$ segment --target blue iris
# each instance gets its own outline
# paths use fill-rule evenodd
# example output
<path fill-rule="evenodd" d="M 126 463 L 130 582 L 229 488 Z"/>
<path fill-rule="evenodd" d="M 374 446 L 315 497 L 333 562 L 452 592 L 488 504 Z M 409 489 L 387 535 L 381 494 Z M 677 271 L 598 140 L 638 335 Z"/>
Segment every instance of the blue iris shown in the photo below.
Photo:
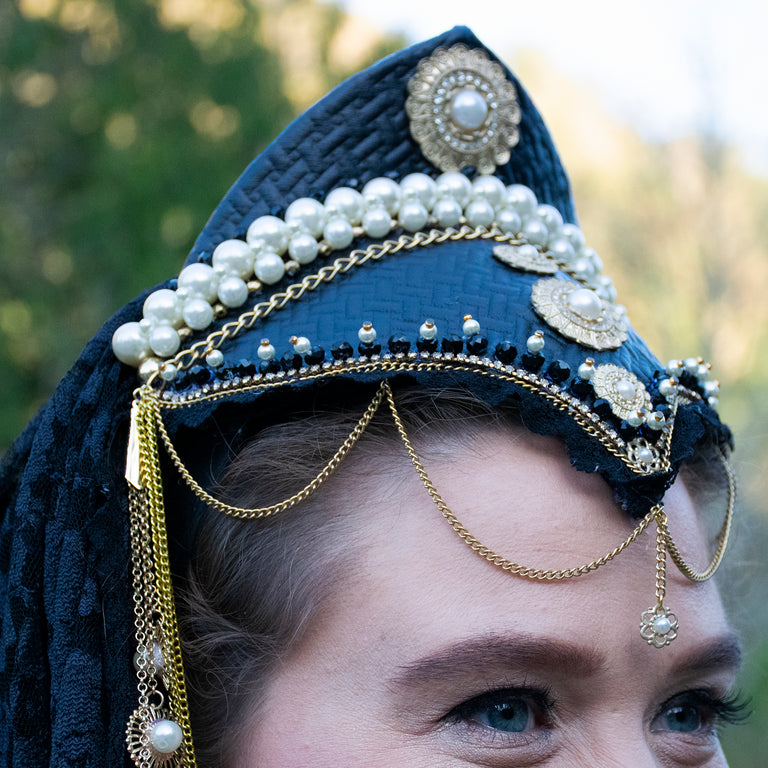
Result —
<path fill-rule="evenodd" d="M 515 698 L 501 703 L 495 704 L 487 708 L 483 714 L 488 726 L 497 730 L 512 733 L 521 733 L 527 730 L 530 726 L 532 718 L 531 706 L 524 699 Z"/>
<path fill-rule="evenodd" d="M 688 705 L 670 707 L 662 713 L 662 719 L 667 730 L 682 733 L 689 733 L 697 731 L 702 727 L 702 718 L 701 713 L 697 707 Z"/>

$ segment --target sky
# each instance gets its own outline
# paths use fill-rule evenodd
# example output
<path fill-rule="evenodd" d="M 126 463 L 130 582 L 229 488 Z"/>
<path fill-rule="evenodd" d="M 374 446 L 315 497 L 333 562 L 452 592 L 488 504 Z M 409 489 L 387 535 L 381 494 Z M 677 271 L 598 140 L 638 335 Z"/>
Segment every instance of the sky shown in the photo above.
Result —
<path fill-rule="evenodd" d="M 768 3 L 751 0 L 648 0 L 532 0 L 517 2 L 506 0 L 382 0 L 343 0 L 342 7 L 383 29 L 402 32 L 413 42 L 433 36 L 457 24 L 465 24 L 513 68 L 515 51 L 534 49 L 572 78 L 593 85 L 610 115 L 635 127 L 647 140 L 664 140 L 704 130 L 737 146 L 750 171 L 768 177 Z"/>

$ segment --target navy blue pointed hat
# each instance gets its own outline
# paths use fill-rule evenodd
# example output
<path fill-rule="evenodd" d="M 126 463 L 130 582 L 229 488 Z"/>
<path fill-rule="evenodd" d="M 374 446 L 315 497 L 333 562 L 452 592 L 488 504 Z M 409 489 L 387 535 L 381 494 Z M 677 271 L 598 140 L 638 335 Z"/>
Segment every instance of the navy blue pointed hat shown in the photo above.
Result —
<path fill-rule="evenodd" d="M 129 752 L 134 762 L 171 756 L 182 766 L 195 761 L 173 597 L 167 538 L 196 525 L 165 514 L 163 495 L 171 473 L 214 510 L 244 518 L 276 513 L 293 505 L 293 497 L 265 511 L 230 508 L 210 495 L 210 477 L 198 469 L 212 465 L 209 436 L 234 426 L 223 438 L 229 446 L 242 419 L 234 414 L 278 409 L 302 391 L 357 385 L 392 407 L 401 383 L 466 386 L 494 406 L 514 402 L 530 430 L 563 438 L 575 468 L 604 476 L 621 504 L 640 522 L 626 543 L 594 563 L 565 571 L 532 570 L 503 559 L 493 563 L 521 577 L 569 578 L 602 566 L 655 522 L 659 553 L 670 556 L 690 579 L 708 579 L 722 556 L 731 519 L 732 497 L 710 568 L 698 573 L 683 561 L 667 530 L 661 499 L 683 462 L 705 443 L 727 452 L 732 438 L 715 413 L 718 391 L 705 361 L 692 357 L 662 365 L 632 328 L 601 263 L 576 225 L 569 184 L 549 135 L 531 100 L 511 73 L 465 28 L 460 28 L 395 54 L 344 82 L 292 123 L 245 171 L 210 218 L 179 276 L 132 303 L 108 323 L 4 463 L 3 583 L 7 620 L 3 626 L 7 688 L 2 710 L 8 723 L 0 753 L 32 755 L 38 720 L 51 751 L 64 750 L 91 766 L 113 755 L 127 719 Z M 677 635 L 677 619 L 663 602 L 663 572 L 658 602 L 643 615 L 641 631 L 648 643 L 662 648 Z M 87 689 L 90 729 L 77 733 L 66 706 Z M 137 645 L 138 700 L 130 690 L 130 656 Z M 187 451 L 184 437 L 192 428 L 202 437 Z M 54 656 L 65 661 L 61 670 L 47 663 Z"/>

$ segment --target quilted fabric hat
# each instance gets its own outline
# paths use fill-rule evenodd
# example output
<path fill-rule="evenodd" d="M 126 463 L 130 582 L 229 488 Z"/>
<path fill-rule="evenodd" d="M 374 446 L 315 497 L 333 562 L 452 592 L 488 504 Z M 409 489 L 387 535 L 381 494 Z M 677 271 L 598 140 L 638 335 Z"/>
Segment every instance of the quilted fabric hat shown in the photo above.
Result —
<path fill-rule="evenodd" d="M 500 558 L 493 563 L 523 578 L 566 578 L 591 571 L 609 561 L 654 522 L 658 549 L 693 579 L 709 578 L 722 557 L 730 524 L 731 502 L 709 569 L 697 573 L 681 559 L 667 528 L 661 500 L 682 464 L 703 443 L 728 451 L 731 435 L 716 416 L 717 386 L 705 361 L 694 357 L 661 365 L 630 325 L 611 282 L 577 226 L 567 178 L 537 110 L 513 75 L 464 27 L 446 34 L 393 55 L 343 83 L 292 123 L 245 171 L 210 218 L 179 276 L 133 302 L 108 323 L 4 462 L 2 493 L 7 510 L 2 531 L 4 690 L 1 753 L 18 765 L 47 749 L 51 764 L 93 765 L 122 760 L 122 735 L 127 721 L 129 753 L 135 765 L 195 764 L 171 580 L 194 545 L 195 522 L 164 508 L 169 485 L 182 482 L 213 510 L 245 518 L 280 513 L 313 491 L 323 480 L 265 511 L 232 508 L 211 495 L 217 440 L 233 446 L 242 430 L 243 414 L 268 413 L 274 421 L 299 393 L 352 385 L 373 395 L 359 429 L 382 402 L 396 419 L 396 389 L 404 383 L 466 386 L 494 406 L 515 402 L 528 429 L 564 439 L 575 468 L 601 474 L 638 524 L 631 537 L 603 559 L 567 572 L 534 570 Z M 657 573 L 657 603 L 642 616 L 641 633 L 650 644 L 663 647 L 677 635 L 677 619 L 664 602 L 663 574 Z M 461 537 L 482 555 L 486 548 L 469 535 Z M 401 431 L 415 465 L 420 461 Z"/>

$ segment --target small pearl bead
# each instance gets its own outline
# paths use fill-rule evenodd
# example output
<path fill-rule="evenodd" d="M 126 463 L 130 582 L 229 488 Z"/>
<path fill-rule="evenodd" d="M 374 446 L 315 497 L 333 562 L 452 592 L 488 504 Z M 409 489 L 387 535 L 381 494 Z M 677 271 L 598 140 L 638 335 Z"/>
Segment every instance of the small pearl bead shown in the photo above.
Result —
<path fill-rule="evenodd" d="M 429 215 L 426 208 L 419 202 L 407 202 L 402 205 L 400 209 L 398 219 L 401 226 L 407 231 L 414 232 L 421 230 L 426 225 Z"/>
<path fill-rule="evenodd" d="M 274 216 L 263 216 L 254 220 L 247 229 L 246 240 L 251 247 L 258 247 L 280 254 L 284 253 L 288 244 L 289 230 L 285 222 Z"/>
<path fill-rule="evenodd" d="M 184 303 L 183 312 L 184 321 L 188 327 L 194 330 L 202 330 L 206 328 L 213 322 L 214 312 L 212 306 L 207 301 L 197 298 L 193 298 L 188 300 Z"/>
<path fill-rule="evenodd" d="M 599 296 L 593 291 L 587 288 L 579 288 L 570 293 L 567 299 L 568 306 L 575 314 L 584 319 L 592 321 L 596 321 L 602 316 L 603 310 L 603 304 Z"/>
<path fill-rule="evenodd" d="M 170 754 L 174 752 L 181 746 L 183 739 L 183 734 L 182 730 L 178 724 L 170 720 L 161 719 L 154 722 L 149 729 L 148 734 L 149 742 L 156 751 L 162 754 Z"/>
<path fill-rule="evenodd" d="M 275 350 L 274 346 L 270 343 L 268 339 L 262 339 L 258 348 L 257 349 L 257 354 L 260 359 L 267 361 L 272 359 L 275 354 Z"/>
<path fill-rule="evenodd" d="M 401 193 L 399 185 L 391 179 L 384 177 L 377 177 L 368 182 L 364 187 L 362 192 L 363 196 L 369 203 L 373 201 L 377 201 L 381 203 L 389 214 L 393 216 L 397 213 L 400 205 Z"/>
<path fill-rule="evenodd" d="M 648 415 L 646 421 L 649 428 L 656 430 L 661 430 L 665 425 L 666 421 L 665 417 L 660 411 L 654 411 Z"/>
<path fill-rule="evenodd" d="M 375 330 L 370 323 L 365 323 L 358 332 L 358 337 L 361 342 L 367 344 L 371 344 L 376 340 L 377 334 Z"/>
<path fill-rule="evenodd" d="M 643 410 L 639 410 L 627 417 L 627 421 L 630 426 L 637 427 L 641 426 L 646 421 L 647 413 Z"/>
<path fill-rule="evenodd" d="M 569 264 L 575 259 L 575 252 L 570 242 L 566 238 L 560 237 L 549 241 L 548 250 L 550 253 L 559 264 Z"/>
<path fill-rule="evenodd" d="M 404 177 L 400 184 L 401 191 L 404 197 L 408 196 L 417 200 L 425 207 L 427 211 L 431 211 L 435 203 L 437 196 L 437 187 L 435 181 L 425 174 L 419 173 L 413 173 Z"/>
<path fill-rule="evenodd" d="M 685 371 L 693 376 L 697 373 L 699 364 L 697 358 L 690 357 L 684 361 Z"/>
<path fill-rule="evenodd" d="M 655 618 L 652 624 L 653 631 L 659 635 L 665 635 L 671 630 L 672 626 L 671 621 L 666 616 L 660 616 Z"/>
<path fill-rule="evenodd" d="M 362 195 L 357 191 L 348 187 L 342 187 L 332 190 L 325 199 L 325 208 L 329 210 L 333 209 L 345 218 L 351 225 L 359 225 L 365 210 L 365 201 Z"/>
<path fill-rule="evenodd" d="M 708 403 L 712 408 L 716 408 L 719 403 L 719 398 L 717 397 L 712 396 L 707 398 Z"/>
<path fill-rule="evenodd" d="M 543 204 L 538 206 L 537 213 L 549 232 L 550 236 L 556 236 L 560 235 L 563 224 L 562 216 L 556 208 L 548 204 Z"/>
<path fill-rule="evenodd" d="M 252 275 L 254 256 L 252 249 L 246 242 L 235 239 L 230 239 L 222 242 L 215 249 L 212 256 L 212 262 L 214 269 L 221 268 L 225 274 L 246 280 Z"/>
<path fill-rule="evenodd" d="M 171 357 L 177 352 L 180 346 L 180 338 L 178 332 L 170 326 L 158 326 L 151 331 L 149 339 L 149 343 L 152 350 L 155 354 L 164 357 Z"/>
<path fill-rule="evenodd" d="M 153 325 L 167 324 L 177 328 L 183 323 L 181 301 L 174 291 L 167 289 L 160 289 L 149 295 L 143 306 L 143 316 Z"/>
<path fill-rule="evenodd" d="M 528 218 L 524 223 L 521 233 L 522 237 L 530 243 L 534 245 L 545 245 L 548 239 L 549 235 L 548 231 L 544 223 L 537 219 L 533 218 Z"/>
<path fill-rule="evenodd" d="M 285 265 L 282 259 L 279 255 L 272 253 L 267 253 L 256 259 L 254 268 L 254 272 L 257 279 L 263 283 L 270 285 L 277 283 L 283 278 L 285 271 Z"/>
<path fill-rule="evenodd" d="M 118 327 L 112 336 L 112 348 L 116 357 L 125 364 L 137 367 L 150 352 L 149 341 L 138 322 L 129 322 Z"/>
<path fill-rule="evenodd" d="M 514 184 L 507 187 L 507 204 L 515 210 L 524 219 L 534 214 L 536 211 L 538 204 L 535 194 L 526 186 L 519 184 Z"/>
<path fill-rule="evenodd" d="M 708 380 L 711 375 L 711 367 L 707 364 L 700 364 L 697 371 L 696 376 L 700 383 Z"/>
<path fill-rule="evenodd" d="M 364 230 L 369 237 L 376 238 L 380 238 L 385 236 L 391 231 L 392 225 L 391 217 L 388 211 L 383 207 L 372 207 L 364 214 L 362 224 Z"/>
<path fill-rule="evenodd" d="M 220 350 L 216 349 L 210 351 L 206 356 L 206 362 L 210 367 L 214 368 L 218 367 L 222 365 L 224 361 L 223 353 Z"/>
<path fill-rule="evenodd" d="M 304 337 L 292 337 L 290 342 L 294 349 L 296 353 L 301 354 L 307 354 L 311 348 L 311 344 L 308 338 Z"/>
<path fill-rule="evenodd" d="M 477 200 L 484 200 L 489 203 L 494 208 L 501 207 L 504 205 L 506 196 L 506 188 L 501 180 L 493 176 L 478 176 L 472 183 L 472 199 Z"/>
<path fill-rule="evenodd" d="M 589 357 L 585 362 L 579 365 L 577 372 L 580 378 L 586 381 L 590 380 L 593 377 L 595 368 L 594 365 L 594 361 Z"/>
<path fill-rule="evenodd" d="M 310 263 L 316 259 L 318 251 L 318 243 L 316 239 L 307 233 L 300 233 L 291 238 L 288 249 L 289 254 L 291 258 L 300 264 L 305 265 Z"/>
<path fill-rule="evenodd" d="M 683 361 L 674 359 L 668 362 L 666 369 L 667 373 L 671 376 L 679 377 L 683 373 L 684 369 L 684 365 Z"/>
<path fill-rule="evenodd" d="M 468 205 L 465 213 L 468 223 L 473 227 L 490 227 L 493 223 L 495 219 L 495 212 L 493 206 L 486 200 L 479 199 L 473 201 Z"/>
<path fill-rule="evenodd" d="M 708 381 L 703 384 L 703 388 L 706 396 L 711 397 L 716 397 L 719 395 L 720 391 L 719 383 L 716 381 Z"/>
<path fill-rule="evenodd" d="M 160 375 L 162 379 L 169 382 L 175 380 L 178 373 L 176 366 L 170 363 L 165 363 L 160 369 Z"/>
<path fill-rule="evenodd" d="M 569 240 L 569 241 L 576 251 L 585 245 L 585 238 L 581 230 L 576 225 L 569 223 L 565 223 L 561 228 L 561 235 Z"/>
<path fill-rule="evenodd" d="M 600 273 L 603 268 L 603 263 L 596 251 L 592 247 L 584 246 L 578 250 L 578 256 L 589 261 L 592 265 L 594 274 Z"/>
<path fill-rule="evenodd" d="M 447 172 L 440 175 L 435 181 L 439 197 L 449 197 L 456 201 L 462 209 L 466 206 L 469 201 L 472 189 L 472 184 L 467 177 L 460 173 L 454 172 Z"/>
<path fill-rule="evenodd" d="M 590 280 L 596 276 L 596 273 L 594 265 L 590 260 L 583 258 L 579 258 L 571 265 L 574 275 L 583 280 Z"/>
<path fill-rule="evenodd" d="M 456 200 L 451 198 L 444 198 L 437 201 L 433 209 L 433 215 L 441 227 L 454 227 L 459 224 L 462 214 L 462 208 Z"/>
<path fill-rule="evenodd" d="M 537 331 L 527 339 L 526 344 L 528 351 L 534 354 L 541 352 L 545 345 L 545 340 L 541 331 Z"/>
<path fill-rule="evenodd" d="M 185 291 L 185 295 L 189 297 L 193 296 L 204 299 L 209 303 L 216 302 L 219 277 L 215 272 L 212 267 L 202 263 L 195 263 L 184 268 L 181 272 L 178 279 L 178 287 Z"/>
<path fill-rule="evenodd" d="M 522 220 L 519 214 L 512 207 L 507 207 L 500 210 L 497 214 L 497 223 L 502 232 L 506 234 L 515 234 L 519 233 L 522 227 Z"/>
<path fill-rule="evenodd" d="M 320 202 L 310 198 L 300 198 L 291 203 L 286 210 L 285 219 L 286 223 L 295 226 L 298 231 L 303 231 L 307 232 L 317 239 L 321 236 L 326 222 L 327 215 L 324 207 Z"/>
<path fill-rule="evenodd" d="M 420 326 L 419 333 L 421 338 L 429 340 L 435 338 L 437 334 L 437 328 L 433 321 L 428 320 Z"/>
<path fill-rule="evenodd" d="M 334 250 L 345 248 L 350 245 L 354 237 L 352 226 L 347 219 L 337 216 L 328 221 L 323 232 L 323 237 L 326 243 Z"/>
<path fill-rule="evenodd" d="M 637 457 L 640 462 L 647 464 L 649 464 L 653 462 L 655 458 L 654 452 L 650 448 L 646 447 L 641 447 L 637 452 Z"/>
<path fill-rule="evenodd" d="M 677 387 L 674 381 L 670 379 L 663 379 L 659 384 L 659 391 L 662 396 L 666 398 L 671 397 L 675 395 L 677 391 Z"/>
<path fill-rule="evenodd" d="M 452 118 L 457 125 L 467 130 L 473 131 L 482 126 L 487 117 L 489 109 L 488 104 L 483 96 L 474 89 L 467 88 L 459 91 L 452 97 L 450 108 Z"/>
<path fill-rule="evenodd" d="M 469 336 L 480 333 L 480 323 L 469 315 L 465 317 L 463 325 L 463 335 Z"/>
<path fill-rule="evenodd" d="M 222 304 L 228 307 L 233 308 L 240 307 L 245 303 L 248 297 L 248 289 L 246 283 L 239 277 L 233 276 L 231 277 L 225 277 L 219 285 L 218 295 Z"/>

